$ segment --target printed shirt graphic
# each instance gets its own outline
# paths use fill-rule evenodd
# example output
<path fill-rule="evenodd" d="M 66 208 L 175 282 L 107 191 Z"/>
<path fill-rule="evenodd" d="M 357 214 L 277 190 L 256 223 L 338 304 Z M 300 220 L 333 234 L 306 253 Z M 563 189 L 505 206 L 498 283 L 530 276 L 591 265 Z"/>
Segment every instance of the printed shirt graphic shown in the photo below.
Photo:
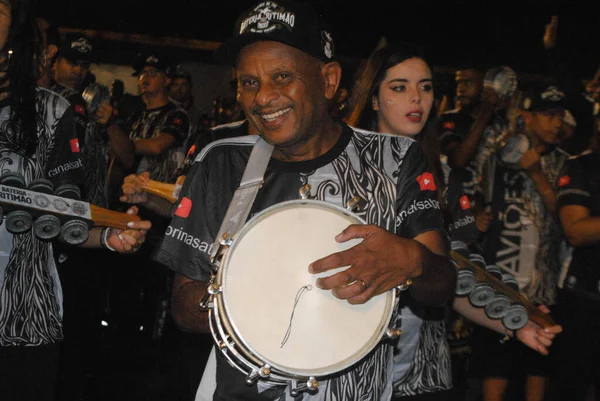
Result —
<path fill-rule="evenodd" d="M 62 339 L 62 294 L 53 254 L 52 242 L 39 240 L 31 231 L 16 236 L 6 230 L 6 224 L 1 224 L 0 232 L 0 345 L 4 346 L 49 344 Z M 73 152 L 72 144 L 76 137 L 73 109 L 64 98 L 44 89 L 38 89 L 36 103 L 38 114 L 38 140 L 36 152 L 32 158 L 11 151 L 7 121 L 10 112 L 9 107 L 0 103 L 0 176 L 9 173 L 17 173 L 22 176 L 27 186 L 38 179 L 47 179 L 53 183 L 55 190 L 65 184 L 75 184 L 81 186 L 83 182 L 81 153 Z"/>
<path fill-rule="evenodd" d="M 585 207 L 589 212 L 591 217 L 600 217 L 600 156 L 596 153 L 589 153 L 566 162 L 558 180 L 559 186 L 557 198 L 557 205 L 558 211 L 562 207 L 572 205 Z M 564 288 L 577 289 L 596 294 L 600 293 L 600 271 L 598 267 L 600 263 L 600 248 L 595 244 L 591 245 L 573 248 L 573 253 L 567 276 L 564 284 Z"/>
<path fill-rule="evenodd" d="M 178 170 L 181 166 L 185 157 L 185 142 L 189 134 L 189 120 L 187 114 L 173 103 L 168 101 L 167 105 L 153 109 L 144 111 L 137 121 L 134 122 L 130 135 L 131 140 L 153 138 L 160 134 L 167 134 L 171 135 L 175 138 L 175 142 L 170 149 L 157 156 L 143 156 L 139 158 L 137 169 L 138 174 L 149 170 L 151 179 L 161 182 L 175 183 Z"/>
<path fill-rule="evenodd" d="M 560 268 L 559 246 L 561 239 L 561 232 L 559 223 L 547 210 L 541 197 L 537 191 L 533 182 L 523 170 L 499 165 L 496 169 L 494 192 L 492 208 L 498 217 L 490 226 L 484 241 L 485 258 L 488 263 L 492 263 L 515 276 L 524 294 L 533 302 L 551 305 L 555 302 L 557 281 Z M 566 155 L 557 148 L 541 156 L 542 171 L 551 183 L 557 185 L 559 172 L 566 159 Z"/>
<path fill-rule="evenodd" d="M 443 230 L 440 207 L 434 190 L 421 191 L 417 177 L 429 172 L 420 146 L 411 139 L 372 133 L 344 126 L 342 137 L 329 152 L 312 161 L 293 163 L 285 163 L 271 158 L 265 174 L 264 184 L 258 193 L 249 217 L 268 207 L 284 201 L 299 199 L 298 190 L 307 183 L 312 188 L 310 197 L 344 207 L 346 202 L 356 196 L 360 197 L 359 208 L 353 212 L 371 224 L 376 224 L 401 236 L 411 238 L 430 230 Z M 156 256 L 157 260 L 184 276 L 201 281 L 208 281 L 211 273 L 209 257 L 215 238 L 231 199 L 241 180 L 252 146 L 241 143 L 241 137 L 214 142 L 209 145 L 192 166 L 182 189 L 181 196 L 192 200 L 192 206 L 187 218 L 174 216 Z M 347 372 L 320 383 L 318 395 L 303 397 L 312 400 L 349 399 L 377 399 L 391 393 L 391 379 L 392 347 L 382 342 L 374 351 Z M 217 388 L 216 399 L 244 399 L 285 400 L 288 393 L 281 385 L 257 395 L 257 387 L 247 387 L 244 382 L 244 376 L 224 362 L 217 352 Z M 227 380 L 226 387 L 221 380 Z"/>

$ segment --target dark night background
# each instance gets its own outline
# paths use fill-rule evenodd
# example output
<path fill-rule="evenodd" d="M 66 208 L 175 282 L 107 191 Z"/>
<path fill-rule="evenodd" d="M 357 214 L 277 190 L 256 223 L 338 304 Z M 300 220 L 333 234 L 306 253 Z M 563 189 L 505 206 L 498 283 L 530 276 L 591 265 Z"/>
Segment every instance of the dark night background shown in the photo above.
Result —
<path fill-rule="evenodd" d="M 533 1 L 413 0 L 384 1 L 380 0 L 359 1 L 323 0 L 313 2 L 331 24 L 338 54 L 353 58 L 367 57 L 382 36 L 392 40 L 402 40 L 418 43 L 425 48 L 431 60 L 438 66 L 453 67 L 465 57 L 483 57 L 488 64 L 509 65 L 518 72 L 545 73 L 542 39 L 545 26 L 553 15 L 559 15 L 559 45 L 570 58 L 577 73 L 583 79 L 590 79 L 600 64 L 600 18 L 597 9 L 598 2 L 578 0 L 564 1 Z M 80 0 L 44 0 L 40 6 L 40 12 L 60 27 L 88 29 L 165 37 L 185 38 L 220 42 L 230 37 L 235 19 L 240 13 L 254 3 L 250 1 L 173 0 L 169 1 L 109 0 L 100 1 Z M 111 48 L 115 56 L 127 57 L 131 49 L 116 46 Z M 182 57 L 210 59 L 210 54 L 197 54 L 188 52 Z"/>

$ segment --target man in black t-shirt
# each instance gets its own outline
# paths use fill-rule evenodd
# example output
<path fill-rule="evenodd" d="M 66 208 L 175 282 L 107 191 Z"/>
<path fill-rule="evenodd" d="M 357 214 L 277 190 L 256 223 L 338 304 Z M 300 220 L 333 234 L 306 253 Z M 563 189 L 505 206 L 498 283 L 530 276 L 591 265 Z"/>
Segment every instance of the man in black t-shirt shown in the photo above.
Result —
<path fill-rule="evenodd" d="M 333 59 L 333 40 L 317 14 L 306 3 L 269 1 L 258 4 L 243 14 L 238 22 L 235 37 L 223 45 L 216 54 L 219 60 L 236 68 L 239 101 L 252 128 L 259 134 L 216 141 L 205 147 L 189 171 L 156 259 L 175 271 L 172 311 L 176 324 L 189 331 L 209 332 L 207 310 L 198 310 L 198 301 L 206 292 L 212 269 L 210 259 L 212 247 L 233 195 L 239 185 L 251 151 L 264 141 L 273 148 L 261 187 L 252 206 L 251 216 L 283 201 L 298 199 L 298 190 L 307 183 L 312 187 L 310 198 L 343 207 L 356 196 L 359 201 L 353 212 L 369 224 L 351 225 L 335 238 L 340 242 L 361 237 L 361 244 L 301 267 L 307 275 L 325 273 L 316 283 L 318 291 L 330 291 L 338 298 L 353 304 L 362 304 L 401 285 L 408 288 L 402 295 L 426 305 L 441 304 L 450 299 L 455 287 L 456 271 L 447 256 L 447 246 L 435 184 L 419 145 L 411 139 L 355 130 L 332 119 L 328 112 L 329 101 L 335 96 L 342 69 Z M 326 376 L 315 391 L 300 393 L 303 399 L 319 400 L 330 399 L 387 399 L 391 394 L 391 368 L 392 346 L 381 341 L 369 354 L 347 367 Z M 294 383 L 259 380 L 256 386 L 248 386 L 242 373 L 229 364 L 224 354 L 217 353 L 216 390 L 207 396 L 214 399 L 259 400 L 288 399 Z M 288 299 L 266 299 L 265 305 L 288 302 Z M 362 322 L 346 322 L 355 327 L 347 335 L 358 332 Z M 328 271 L 341 266 L 352 266 L 336 273 Z"/>
<path fill-rule="evenodd" d="M 598 268 L 600 260 L 600 156 L 598 142 L 599 128 L 592 137 L 592 147 L 576 158 L 567 161 L 557 181 L 558 186 L 557 205 L 562 228 L 573 249 L 572 257 L 563 286 L 559 292 L 557 304 L 552 315 L 564 328 L 564 337 L 555 342 L 552 353 L 552 365 L 548 392 L 550 401 L 566 399 L 580 401 L 588 399 L 589 387 L 598 382 L 598 362 L 600 358 L 600 342 L 595 334 L 600 326 L 600 272 Z"/>

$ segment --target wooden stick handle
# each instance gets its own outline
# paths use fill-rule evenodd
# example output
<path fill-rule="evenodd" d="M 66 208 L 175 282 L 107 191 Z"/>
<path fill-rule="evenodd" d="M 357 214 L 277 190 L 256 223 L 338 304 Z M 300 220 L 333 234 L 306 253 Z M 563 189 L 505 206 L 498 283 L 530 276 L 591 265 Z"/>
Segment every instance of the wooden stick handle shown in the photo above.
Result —
<path fill-rule="evenodd" d="M 473 272 L 478 282 L 485 282 L 492 286 L 496 292 L 500 293 L 508 297 L 511 302 L 520 304 L 525 307 L 529 315 L 529 319 L 544 328 L 552 326 L 556 324 L 550 315 L 541 311 L 519 292 L 509 286 L 488 273 L 488 272 L 476 265 L 456 251 L 452 250 L 450 253 L 451 257 L 456 263 L 459 269 L 467 269 Z"/>
<path fill-rule="evenodd" d="M 180 176 L 175 184 L 170 184 L 157 181 L 153 180 L 149 180 L 144 188 L 145 192 L 158 196 L 172 203 L 176 202 L 178 198 L 178 193 L 184 180 L 185 180 L 185 176 Z"/>
<path fill-rule="evenodd" d="M 93 226 L 110 227 L 123 230 L 128 230 L 127 223 L 133 221 L 139 221 L 142 219 L 137 215 L 132 215 L 127 213 L 119 212 L 107 209 L 91 204 L 90 205 L 91 217 L 93 221 Z"/>

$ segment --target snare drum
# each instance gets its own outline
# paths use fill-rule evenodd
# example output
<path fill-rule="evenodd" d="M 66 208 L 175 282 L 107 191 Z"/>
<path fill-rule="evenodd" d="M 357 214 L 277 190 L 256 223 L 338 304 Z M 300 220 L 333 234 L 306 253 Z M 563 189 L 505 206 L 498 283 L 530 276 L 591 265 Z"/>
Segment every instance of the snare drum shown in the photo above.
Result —
<path fill-rule="evenodd" d="M 212 289 L 212 305 L 209 311 L 212 333 L 217 345 L 231 365 L 247 375 L 246 381 L 250 386 L 260 379 L 276 383 L 305 383 L 309 390 L 318 388 L 318 380 L 346 369 L 363 358 L 387 335 L 392 337 L 399 334 L 388 327 L 396 308 L 399 292 L 392 290 L 375 297 L 361 305 L 352 305 L 317 287 L 317 277 L 329 276 L 346 267 L 320 274 L 310 274 L 307 269 L 310 263 L 330 254 L 347 249 L 359 243 L 361 239 L 338 243 L 333 238 L 351 224 L 366 224 L 363 220 L 348 210 L 326 202 L 314 200 L 294 200 L 275 205 L 254 216 L 240 231 L 222 257 Z"/>

